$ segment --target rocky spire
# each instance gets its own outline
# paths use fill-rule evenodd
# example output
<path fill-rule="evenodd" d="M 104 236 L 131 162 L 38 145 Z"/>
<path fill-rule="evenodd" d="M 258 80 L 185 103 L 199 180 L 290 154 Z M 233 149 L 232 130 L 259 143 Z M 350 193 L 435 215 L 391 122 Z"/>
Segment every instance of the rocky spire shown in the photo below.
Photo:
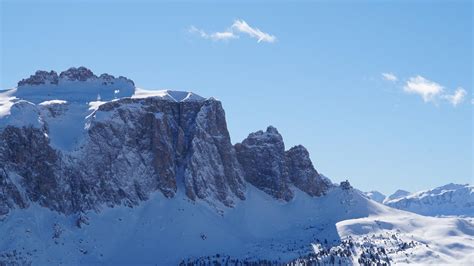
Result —
<path fill-rule="evenodd" d="M 288 170 L 285 159 L 285 148 L 282 137 L 275 127 L 269 126 L 266 131 L 259 131 L 252 133 L 241 143 L 235 145 L 238 160 L 242 166 L 245 173 L 245 179 L 251 184 L 278 199 L 288 201 L 293 198 L 293 193 L 289 186 L 289 179 Z"/>
<path fill-rule="evenodd" d="M 309 157 L 309 153 L 305 147 L 301 145 L 298 145 L 285 152 L 286 158 L 286 162 L 289 170 L 289 175 L 290 179 L 294 186 L 312 196 L 320 196 L 326 192 L 329 186 L 329 184 L 322 178 L 314 167 Z"/>
<path fill-rule="evenodd" d="M 245 178 L 248 182 L 276 198 L 288 201 L 293 198 L 292 186 L 297 188 L 312 196 L 318 196 L 322 195 L 327 191 L 329 184 L 319 174 L 314 167 L 309 157 L 308 151 L 301 145 L 296 146 L 285 152 L 284 141 L 276 128 L 269 126 L 266 131 L 259 131 L 251 134 L 241 143 L 236 144 L 237 157 L 243 168 L 245 173 Z"/>

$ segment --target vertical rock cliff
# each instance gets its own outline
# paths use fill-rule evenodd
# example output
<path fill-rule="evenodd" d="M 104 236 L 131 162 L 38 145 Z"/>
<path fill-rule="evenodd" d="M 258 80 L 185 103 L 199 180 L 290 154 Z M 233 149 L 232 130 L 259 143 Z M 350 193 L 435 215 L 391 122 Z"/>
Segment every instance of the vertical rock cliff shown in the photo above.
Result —
<path fill-rule="evenodd" d="M 0 215 L 7 214 L 11 208 L 26 208 L 33 202 L 62 213 L 81 213 L 87 210 L 98 210 L 102 207 L 120 205 L 133 206 L 148 199 L 152 193 L 159 192 L 171 199 L 180 191 L 191 200 L 202 200 L 215 207 L 222 206 L 233 207 L 237 201 L 245 200 L 245 190 L 247 182 L 278 199 L 289 201 L 294 197 L 294 189 L 299 189 L 312 196 L 321 196 L 329 186 L 314 168 L 304 147 L 298 146 L 286 151 L 282 137 L 274 127 L 250 134 L 248 138 L 235 146 L 231 144 L 224 111 L 220 102 L 212 98 L 206 99 L 193 93 L 174 91 L 147 91 L 136 88 L 132 80 L 105 74 L 98 76 L 84 67 L 70 69 L 61 73 L 40 71 L 18 83 L 18 87 L 10 91 L 1 92 L 0 137 Z"/>
<path fill-rule="evenodd" d="M 281 200 L 288 201 L 293 198 L 293 188 L 299 189 L 305 192 L 311 196 L 321 196 L 326 192 L 330 185 L 315 169 L 309 157 L 308 151 L 301 145 L 296 146 L 285 152 L 284 140 L 275 127 L 270 126 L 264 131 L 259 131 L 251 134 L 241 143 L 236 144 L 237 157 L 243 168 L 245 173 L 245 178 L 248 182 L 276 198 Z"/>

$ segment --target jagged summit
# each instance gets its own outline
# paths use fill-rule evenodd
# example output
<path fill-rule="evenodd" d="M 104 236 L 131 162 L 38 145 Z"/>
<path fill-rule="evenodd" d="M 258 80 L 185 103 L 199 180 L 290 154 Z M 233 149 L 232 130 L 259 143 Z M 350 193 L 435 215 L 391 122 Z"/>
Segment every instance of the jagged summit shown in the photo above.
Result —
<path fill-rule="evenodd" d="M 253 185 L 278 199 L 286 201 L 290 201 L 294 196 L 293 188 L 297 188 L 311 196 L 321 196 L 326 192 L 330 185 L 315 169 L 309 157 L 309 153 L 304 146 L 298 145 L 286 151 L 283 139 L 277 129 L 272 126 L 268 126 L 265 132 L 261 130 L 250 134 L 245 140 L 235 145 L 238 160 L 243 167 L 246 180 Z"/>
<path fill-rule="evenodd" d="M 314 168 L 307 150 L 302 146 L 296 146 L 286 151 L 282 136 L 274 126 L 250 134 L 242 143 L 233 146 L 230 140 L 224 110 L 220 101 L 200 96 L 192 92 L 171 90 L 146 90 L 136 87 L 131 80 L 106 74 L 98 76 L 85 67 L 67 69 L 59 74 L 53 71 L 38 71 L 30 77 L 19 82 L 17 88 L 0 93 L 0 164 L 5 166 L 0 173 L 0 191 L 7 191 L 0 199 L 0 215 L 15 207 L 24 208 L 33 202 L 62 213 L 74 213 L 106 206 L 124 205 L 133 206 L 145 201 L 155 192 L 161 192 L 165 197 L 172 198 L 179 194 L 193 201 L 202 200 L 217 208 L 224 206 L 233 207 L 238 202 L 246 199 L 247 182 L 275 198 L 287 201 L 292 200 L 297 189 L 313 197 L 324 195 L 330 185 Z M 13 180 L 8 189 L 3 187 L 2 180 Z"/>
<path fill-rule="evenodd" d="M 52 84 L 57 85 L 59 81 L 58 73 L 52 70 L 49 72 L 41 70 L 37 70 L 34 75 L 32 75 L 28 78 L 22 80 L 18 82 L 18 87 L 28 85 L 33 85 Z"/>
<path fill-rule="evenodd" d="M 101 82 L 103 86 L 104 85 L 112 85 L 116 79 L 120 80 L 124 80 L 130 83 L 134 86 L 134 82 L 131 80 L 124 77 L 120 76 L 116 78 L 112 75 L 105 73 L 97 76 L 89 69 L 83 66 L 76 68 L 77 67 L 72 67 L 62 72 L 58 75 L 56 71 L 52 70 L 50 71 L 38 70 L 32 75 L 28 78 L 23 79 L 18 82 L 18 87 L 28 86 L 51 85 L 59 85 L 60 82 L 68 81 L 71 82 L 81 82 L 97 80 Z"/>
<path fill-rule="evenodd" d="M 74 102 L 87 103 L 96 99 L 107 100 L 105 101 L 126 97 L 131 97 L 135 91 L 135 85 L 133 81 L 127 78 L 121 76 L 117 78 L 108 74 L 103 74 L 97 77 L 90 69 L 83 67 L 73 67 L 58 74 L 54 71 L 49 72 L 40 70 L 36 72 L 28 78 L 21 80 L 18 85 L 13 94 L 16 98 L 26 100 L 36 104 L 46 101 L 55 100 L 64 100 L 70 102 Z"/>
<path fill-rule="evenodd" d="M 48 71 L 38 70 L 33 75 L 18 82 L 18 87 L 8 95 L 13 96 L 19 99 L 26 100 L 36 104 L 43 102 L 47 102 L 59 100 L 69 102 L 76 102 L 87 103 L 93 101 L 109 101 L 127 97 L 136 98 L 141 98 L 156 97 L 163 100 L 178 102 L 194 102 L 207 100 L 207 99 L 192 92 L 187 91 L 169 90 L 147 90 L 135 87 L 134 81 L 122 76 L 116 77 L 112 75 L 105 73 L 98 76 L 89 69 L 81 66 L 77 68 L 72 67 L 58 74 L 54 70 Z M 0 106 L 2 103 L 1 94 L 0 96 Z"/>

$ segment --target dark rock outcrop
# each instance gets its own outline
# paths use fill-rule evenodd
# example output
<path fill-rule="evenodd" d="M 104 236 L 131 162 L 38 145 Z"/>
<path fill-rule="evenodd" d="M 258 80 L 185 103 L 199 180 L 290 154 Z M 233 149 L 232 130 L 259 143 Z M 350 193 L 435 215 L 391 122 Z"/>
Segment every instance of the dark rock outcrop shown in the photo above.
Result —
<path fill-rule="evenodd" d="M 282 137 L 275 127 L 269 126 L 266 131 L 259 131 L 251 134 L 241 143 L 236 144 L 235 148 L 237 152 L 237 157 L 245 172 L 245 179 L 251 184 L 278 199 L 288 201 L 292 199 L 294 195 L 289 185 L 290 182 L 286 163 L 284 143 Z"/>
<path fill-rule="evenodd" d="M 314 168 L 309 156 L 308 151 L 302 145 L 296 146 L 285 152 L 285 148 L 283 140 L 276 128 L 269 126 L 266 131 L 260 131 L 250 134 L 244 141 L 235 145 L 238 159 L 244 169 L 246 181 L 276 198 L 287 201 L 291 200 L 294 196 L 291 187 L 293 186 L 305 192 L 311 196 L 321 196 L 326 192 L 330 185 Z"/>
<path fill-rule="evenodd" d="M 77 68 L 73 67 L 72 67 L 67 70 L 60 73 L 59 78 L 62 79 L 66 79 L 70 81 L 86 81 L 93 78 L 95 79 L 98 77 L 89 69 L 81 66 Z"/>
<path fill-rule="evenodd" d="M 285 153 L 286 157 L 286 161 L 288 168 L 289 176 L 291 181 L 293 185 L 303 191 L 312 196 L 320 196 L 324 194 L 327 190 L 329 188 L 329 184 L 321 177 L 314 167 L 309 157 L 309 153 L 305 147 L 301 145 L 299 145 L 292 148 Z"/>
<path fill-rule="evenodd" d="M 23 79 L 22 80 L 18 82 L 18 86 L 31 85 L 52 84 L 57 85 L 59 80 L 58 74 L 54 71 L 51 70 L 50 72 L 40 70 L 35 72 L 35 74 L 30 76 L 29 78 Z"/>

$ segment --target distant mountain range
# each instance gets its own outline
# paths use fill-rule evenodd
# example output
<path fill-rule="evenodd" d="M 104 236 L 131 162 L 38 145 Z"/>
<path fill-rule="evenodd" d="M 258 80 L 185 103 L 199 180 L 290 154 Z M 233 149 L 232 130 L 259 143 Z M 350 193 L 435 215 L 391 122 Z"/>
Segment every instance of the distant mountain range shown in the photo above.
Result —
<path fill-rule="evenodd" d="M 393 194 L 387 197 L 381 193 L 376 191 L 366 192 L 365 195 L 373 200 L 391 207 L 416 213 L 424 215 L 435 216 L 445 216 L 449 215 L 464 216 L 469 216 L 474 217 L 474 186 L 466 184 L 451 184 L 453 183 L 428 190 L 411 193 L 403 190 L 398 190 Z"/>

